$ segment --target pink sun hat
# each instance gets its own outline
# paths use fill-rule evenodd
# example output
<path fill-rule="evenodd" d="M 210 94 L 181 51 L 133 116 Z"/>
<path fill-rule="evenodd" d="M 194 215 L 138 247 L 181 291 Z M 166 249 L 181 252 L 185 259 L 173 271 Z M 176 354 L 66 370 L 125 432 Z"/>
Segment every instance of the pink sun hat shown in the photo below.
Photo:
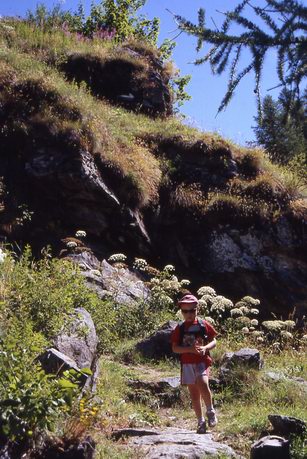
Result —
<path fill-rule="evenodd" d="M 184 303 L 197 304 L 198 304 L 198 300 L 195 296 L 191 294 L 186 294 L 188 295 L 184 295 L 178 302 L 179 305 Z"/>

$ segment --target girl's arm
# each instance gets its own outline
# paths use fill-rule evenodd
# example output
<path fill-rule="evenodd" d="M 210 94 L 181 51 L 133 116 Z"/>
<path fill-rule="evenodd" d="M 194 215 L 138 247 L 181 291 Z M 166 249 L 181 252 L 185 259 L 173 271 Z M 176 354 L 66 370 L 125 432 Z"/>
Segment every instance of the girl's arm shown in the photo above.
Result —
<path fill-rule="evenodd" d="M 216 347 L 216 340 L 215 338 L 207 344 L 203 346 L 196 345 L 196 349 L 200 352 L 197 353 L 204 354 L 209 351 Z"/>

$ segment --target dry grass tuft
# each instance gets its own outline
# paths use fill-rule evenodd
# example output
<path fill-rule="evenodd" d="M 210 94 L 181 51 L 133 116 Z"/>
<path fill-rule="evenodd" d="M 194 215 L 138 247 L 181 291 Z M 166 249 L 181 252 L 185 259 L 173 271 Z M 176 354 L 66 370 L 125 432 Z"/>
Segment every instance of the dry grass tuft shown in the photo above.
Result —
<path fill-rule="evenodd" d="M 254 178 L 263 172 L 264 166 L 264 152 L 259 149 L 255 149 L 239 148 L 235 146 L 232 150 L 233 152 L 234 158 L 236 161 L 240 175 L 248 179 Z"/>

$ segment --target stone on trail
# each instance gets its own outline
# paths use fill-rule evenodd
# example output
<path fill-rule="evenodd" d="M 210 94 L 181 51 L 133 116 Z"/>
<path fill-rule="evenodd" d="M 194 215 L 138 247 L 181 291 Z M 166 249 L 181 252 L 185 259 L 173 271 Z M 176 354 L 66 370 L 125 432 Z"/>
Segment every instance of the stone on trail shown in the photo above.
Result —
<path fill-rule="evenodd" d="M 174 459 L 203 459 L 207 456 L 211 458 L 218 458 L 222 455 L 226 458 L 240 459 L 241 457 L 228 445 L 216 442 L 212 439 L 210 434 L 198 434 L 192 431 L 175 428 L 167 428 L 163 430 L 149 429 L 125 429 L 119 430 L 113 433 L 113 437 L 117 439 L 125 437 L 129 438 L 129 446 L 142 448 L 144 452 L 143 459 L 157 459 L 161 458 Z"/>
<path fill-rule="evenodd" d="M 281 437 L 269 435 L 269 436 L 264 437 L 257 441 L 252 445 L 250 459 L 290 459 L 289 441 Z"/>
<path fill-rule="evenodd" d="M 149 406 L 157 406 L 172 407 L 174 404 L 181 403 L 180 378 L 173 377 L 171 378 L 166 378 L 155 381 L 133 380 L 129 380 L 128 384 L 133 390 L 129 395 L 129 400 L 139 401 L 148 405 Z"/>

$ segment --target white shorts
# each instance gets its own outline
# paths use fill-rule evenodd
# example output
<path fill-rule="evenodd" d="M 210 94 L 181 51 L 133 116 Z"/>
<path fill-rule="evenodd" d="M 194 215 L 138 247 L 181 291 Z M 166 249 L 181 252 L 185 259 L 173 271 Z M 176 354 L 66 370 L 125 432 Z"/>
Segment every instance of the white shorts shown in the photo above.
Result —
<path fill-rule="evenodd" d="M 195 384 L 198 377 L 205 376 L 209 376 L 209 369 L 205 363 L 201 362 L 202 363 L 194 364 L 189 364 L 185 363 L 181 365 L 181 384 L 184 385 Z"/>

